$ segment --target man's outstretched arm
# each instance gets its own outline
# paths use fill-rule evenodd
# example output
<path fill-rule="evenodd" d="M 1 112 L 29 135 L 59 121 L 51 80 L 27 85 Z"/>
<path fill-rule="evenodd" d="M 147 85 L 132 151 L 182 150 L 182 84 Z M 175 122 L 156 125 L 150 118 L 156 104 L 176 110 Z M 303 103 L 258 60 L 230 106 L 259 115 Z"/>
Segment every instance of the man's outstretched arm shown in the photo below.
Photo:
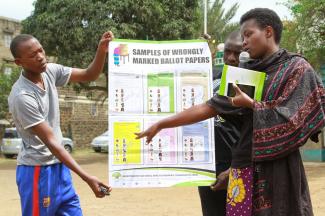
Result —
<path fill-rule="evenodd" d="M 71 74 L 69 82 L 87 82 L 96 80 L 99 76 L 103 69 L 105 62 L 106 57 L 108 50 L 108 46 L 109 42 L 113 40 L 114 36 L 112 32 L 108 31 L 103 34 L 100 41 L 99 42 L 96 54 L 91 64 L 85 69 L 73 68 Z"/>
<path fill-rule="evenodd" d="M 97 197 L 101 198 L 105 196 L 100 190 L 100 186 L 104 187 L 109 191 L 112 189 L 105 184 L 99 181 L 96 176 L 91 176 L 82 169 L 79 165 L 57 140 L 55 137 L 51 127 L 44 121 L 30 128 L 35 135 L 37 135 L 40 140 L 47 146 L 52 153 L 54 155 L 63 163 L 83 179 L 90 187 L 93 191 L 96 196 Z"/>
<path fill-rule="evenodd" d="M 146 130 L 142 132 L 138 133 L 136 133 L 137 137 L 135 138 L 139 139 L 145 137 L 147 137 L 147 143 L 151 142 L 152 138 L 161 130 L 165 128 L 171 128 L 191 124 L 205 120 L 215 116 L 218 114 L 213 108 L 206 104 L 201 104 L 192 107 L 188 109 L 170 117 L 163 119 L 156 123 Z"/>

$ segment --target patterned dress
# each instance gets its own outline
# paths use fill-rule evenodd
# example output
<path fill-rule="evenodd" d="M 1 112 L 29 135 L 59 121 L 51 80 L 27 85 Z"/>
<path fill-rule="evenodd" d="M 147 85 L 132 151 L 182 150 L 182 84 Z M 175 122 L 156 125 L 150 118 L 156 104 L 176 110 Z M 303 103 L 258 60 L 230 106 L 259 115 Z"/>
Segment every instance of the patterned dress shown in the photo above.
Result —
<path fill-rule="evenodd" d="M 247 168 L 237 169 L 232 168 L 230 171 L 228 188 L 227 195 L 227 215 L 236 216 L 252 216 L 252 202 L 253 180 L 253 171 L 252 167 L 245 167 Z"/>

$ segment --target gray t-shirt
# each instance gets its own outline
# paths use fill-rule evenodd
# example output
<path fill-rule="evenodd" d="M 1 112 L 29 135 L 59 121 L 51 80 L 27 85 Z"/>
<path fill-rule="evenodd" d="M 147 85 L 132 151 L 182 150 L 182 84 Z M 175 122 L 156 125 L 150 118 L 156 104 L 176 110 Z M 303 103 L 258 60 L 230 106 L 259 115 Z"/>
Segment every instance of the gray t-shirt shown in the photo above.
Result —
<path fill-rule="evenodd" d="M 18 132 L 22 138 L 22 146 L 18 155 L 17 161 L 18 165 L 49 165 L 59 162 L 42 141 L 37 136 L 33 134 L 30 128 L 44 121 L 53 129 L 54 134 L 60 144 L 62 140 L 62 135 L 60 127 L 60 120 L 59 103 L 57 90 L 56 86 L 63 86 L 68 83 L 71 74 L 72 68 L 62 66 L 57 64 L 49 63 L 47 66 L 46 71 L 41 74 L 44 82 L 45 90 L 39 87 L 21 74 L 19 78 L 13 86 L 10 94 L 8 98 L 9 110 L 11 112 Z"/>

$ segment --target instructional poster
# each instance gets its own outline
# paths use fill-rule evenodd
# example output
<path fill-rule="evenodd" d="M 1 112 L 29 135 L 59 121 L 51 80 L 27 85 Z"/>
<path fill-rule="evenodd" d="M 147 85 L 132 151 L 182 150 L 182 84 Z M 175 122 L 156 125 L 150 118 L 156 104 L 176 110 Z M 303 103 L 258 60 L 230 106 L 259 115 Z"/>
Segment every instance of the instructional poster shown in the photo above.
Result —
<path fill-rule="evenodd" d="M 207 42 L 198 40 L 182 41 L 140 41 L 115 39 L 109 46 L 109 184 L 116 188 L 149 187 L 190 186 L 210 185 L 215 179 L 214 145 L 213 132 L 213 120 L 209 120 L 186 126 L 161 130 L 149 144 L 145 139 L 135 139 L 135 133 L 142 131 L 153 125 L 158 121 L 207 101 L 212 95 L 212 80 L 211 55 Z"/>

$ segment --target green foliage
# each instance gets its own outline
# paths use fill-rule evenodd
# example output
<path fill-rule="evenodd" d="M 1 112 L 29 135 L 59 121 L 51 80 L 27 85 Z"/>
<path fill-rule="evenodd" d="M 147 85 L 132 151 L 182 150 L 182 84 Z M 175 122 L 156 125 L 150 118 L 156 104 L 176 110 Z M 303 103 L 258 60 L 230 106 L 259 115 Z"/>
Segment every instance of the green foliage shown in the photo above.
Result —
<path fill-rule="evenodd" d="M 8 67 L 10 65 L 3 64 L 0 68 L 1 69 L 0 72 L 0 119 L 5 119 L 9 121 L 10 123 L 10 119 L 8 111 L 8 97 L 10 93 L 11 89 L 13 85 L 20 75 L 19 68 L 15 67 L 12 67 L 13 71 L 9 74 L 5 74 L 3 71 L 4 67 Z"/>
<path fill-rule="evenodd" d="M 223 7 L 225 0 L 216 0 L 211 4 L 209 1 L 208 18 L 208 27 L 209 33 L 212 37 L 212 39 L 216 40 L 217 43 L 223 43 L 227 37 L 231 32 L 235 30 L 239 30 L 239 23 L 230 23 L 230 20 L 233 18 L 236 13 L 238 9 L 239 5 L 238 3 L 233 4 L 227 12 Z"/>
<path fill-rule="evenodd" d="M 213 0 L 208 2 L 207 27 L 208 32 L 207 33 L 211 36 L 211 40 L 209 42 L 209 46 L 211 50 L 212 56 L 214 56 L 217 50 L 216 46 L 220 43 L 224 43 L 228 35 L 232 32 L 240 29 L 239 23 L 231 23 L 230 21 L 234 16 L 238 10 L 239 4 L 237 3 L 233 4 L 227 12 L 223 7 L 225 0 Z M 202 35 L 204 28 L 204 8 L 203 1 L 199 4 L 201 5 L 200 14 L 200 27 L 199 29 Z"/>
<path fill-rule="evenodd" d="M 283 38 L 289 42 L 293 37 L 295 40 L 290 42 L 292 43 L 297 42 L 297 50 L 303 54 L 316 69 L 319 69 L 321 65 L 325 63 L 325 0 L 312 1 L 308 0 L 288 0 L 285 5 L 291 10 L 294 17 L 293 23 L 292 32 L 286 32 L 291 36 Z"/>
<path fill-rule="evenodd" d="M 32 34 L 39 39 L 48 55 L 55 57 L 57 62 L 61 64 L 73 67 L 87 67 L 94 57 L 99 39 L 105 31 L 110 30 L 114 32 L 116 38 L 148 40 L 167 40 L 190 39 L 198 38 L 202 35 L 203 29 L 203 5 L 201 0 L 124 0 L 120 1 L 106 0 L 36 0 L 33 14 L 22 22 L 24 33 Z M 209 32 L 217 42 L 224 42 L 225 37 L 234 29 L 238 27 L 238 24 L 227 25 L 238 9 L 238 4 L 235 4 L 229 11 L 225 11 L 222 7 L 224 0 L 215 0 L 210 6 L 208 14 L 209 18 Z M 80 91 L 83 89 L 91 90 L 93 89 L 107 91 L 107 82 L 105 86 L 75 85 L 75 90 Z M 104 71 L 107 79 L 107 66 Z"/>
<path fill-rule="evenodd" d="M 28 33 L 33 35 L 40 40 L 48 56 L 56 56 L 58 63 L 75 67 L 86 67 L 93 59 L 97 46 L 99 40 L 102 34 L 107 30 L 111 30 L 116 32 L 115 26 L 113 22 L 109 17 L 109 3 L 102 1 L 70 0 L 55 0 L 51 1 L 43 0 L 37 0 L 35 3 L 35 8 L 32 15 L 22 22 L 23 28 L 23 33 Z"/>
<path fill-rule="evenodd" d="M 308 0 L 299 0 L 292 3 L 292 8 L 293 14 L 298 24 L 297 29 L 302 36 L 300 40 L 311 48 L 321 48 L 325 43 L 325 0 L 312 1 Z"/>
<path fill-rule="evenodd" d="M 73 67 L 79 67 L 83 68 L 87 67 L 94 57 L 99 39 L 105 31 L 110 30 L 114 33 L 116 38 L 149 40 L 166 40 L 189 39 L 197 38 L 199 35 L 198 31 L 200 23 L 199 0 L 125 0 L 121 1 L 103 0 L 37 0 L 35 3 L 35 9 L 32 15 L 22 22 L 24 33 L 32 34 L 39 39 L 48 55 L 56 57 L 58 63 Z M 93 89 L 107 91 L 107 86 L 92 86 L 88 85 L 78 85 L 74 86 L 77 91 L 84 89 Z M 107 67 L 105 67 L 104 72 L 107 78 Z"/>
<path fill-rule="evenodd" d="M 291 52 L 298 52 L 297 45 L 299 35 L 296 33 L 297 23 L 293 21 L 283 21 L 283 28 L 281 41 L 280 45 L 281 47 L 286 49 Z"/>
<path fill-rule="evenodd" d="M 180 0 L 176 1 L 162 0 L 125 0 L 121 1 L 103 0 L 54 0 L 50 1 L 44 0 L 36 0 L 34 13 L 23 22 L 23 32 L 32 34 L 40 40 L 44 47 L 48 55 L 56 56 L 59 63 L 77 67 L 86 67 L 91 61 L 95 53 L 98 41 L 100 37 L 105 31 L 110 30 L 114 32 L 116 38 L 152 40 L 191 39 L 196 36 L 199 15 L 198 10 L 198 1 Z"/>

